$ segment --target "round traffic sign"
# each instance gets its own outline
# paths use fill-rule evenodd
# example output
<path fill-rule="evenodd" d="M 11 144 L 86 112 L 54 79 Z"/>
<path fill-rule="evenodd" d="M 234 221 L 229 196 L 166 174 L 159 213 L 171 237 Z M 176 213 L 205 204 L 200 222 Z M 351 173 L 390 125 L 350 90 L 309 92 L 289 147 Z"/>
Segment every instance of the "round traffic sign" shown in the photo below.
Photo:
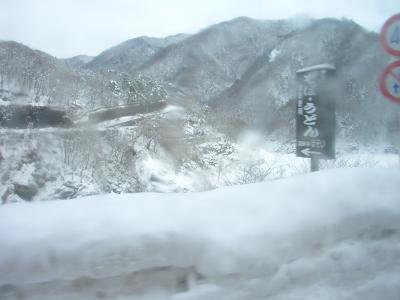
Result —
<path fill-rule="evenodd" d="M 380 89 L 383 95 L 387 98 L 396 103 L 400 104 L 400 61 L 397 61 L 391 64 L 385 69 L 380 78 Z"/>
<path fill-rule="evenodd" d="M 400 14 L 396 14 L 387 20 L 383 26 L 380 35 L 380 39 L 383 46 L 387 52 L 395 56 L 400 56 Z"/>

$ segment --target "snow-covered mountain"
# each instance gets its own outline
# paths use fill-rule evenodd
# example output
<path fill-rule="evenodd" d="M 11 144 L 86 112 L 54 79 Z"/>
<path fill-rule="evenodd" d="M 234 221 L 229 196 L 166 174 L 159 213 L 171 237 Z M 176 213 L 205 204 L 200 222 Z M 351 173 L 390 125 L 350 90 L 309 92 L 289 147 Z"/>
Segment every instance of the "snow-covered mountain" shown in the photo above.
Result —
<path fill-rule="evenodd" d="M 259 21 L 248 18 L 239 18 L 212 26 L 180 42 L 162 50 L 133 71 L 139 71 L 164 81 L 172 83 L 199 97 L 199 100 L 205 101 L 229 87 L 235 80 L 240 78 L 247 69 L 268 49 L 276 44 L 284 36 L 291 33 L 291 29 L 288 23 L 284 22 Z"/>
<path fill-rule="evenodd" d="M 69 58 L 63 59 L 62 59 L 64 62 L 72 67 L 81 67 L 91 62 L 92 61 L 94 57 L 92 56 L 83 55 L 80 55 Z"/>
<path fill-rule="evenodd" d="M 331 80 L 335 88 L 331 96 L 336 100 L 337 114 L 337 132 L 341 140 L 353 140 L 365 145 L 379 142 L 383 143 L 389 139 L 388 127 L 399 117 L 394 105 L 382 97 L 378 88 L 378 79 L 383 69 L 390 59 L 383 51 L 379 43 L 377 34 L 368 32 L 353 22 L 345 20 L 323 19 L 311 22 L 308 26 L 296 30 L 290 35 L 280 40 L 269 49 L 237 80 L 230 87 L 211 99 L 212 106 L 217 110 L 219 115 L 223 112 L 231 121 L 229 126 L 234 127 L 236 122 L 242 126 L 252 126 L 276 136 L 288 136 L 293 138 L 294 126 L 294 117 L 293 108 L 295 104 L 296 70 L 321 63 L 328 63 L 336 66 L 336 77 Z"/>
<path fill-rule="evenodd" d="M 32 98 L 39 102 L 54 101 L 69 103 L 79 100 L 83 105 L 96 99 L 115 98 L 105 87 L 111 86 L 99 75 L 113 69 L 114 73 L 123 72 L 132 76 L 143 74 L 168 86 L 171 101 L 186 98 L 191 103 L 206 103 L 212 107 L 211 113 L 215 113 L 217 126 L 227 132 L 237 132 L 248 127 L 257 129 L 287 141 L 293 139 L 294 114 L 292 109 L 296 82 L 296 70 L 313 64 L 328 63 L 335 65 L 337 69 L 336 83 L 338 122 L 338 132 L 343 139 L 354 140 L 362 144 L 370 144 L 371 137 L 376 137 L 378 131 L 381 144 L 391 139 L 391 132 L 396 130 L 398 115 L 392 104 L 382 98 L 376 88 L 379 74 L 390 59 L 382 50 L 376 34 L 367 31 L 351 21 L 332 19 L 311 20 L 261 21 L 243 17 L 211 26 L 193 35 L 180 34 L 162 39 L 158 38 L 141 37 L 132 39 L 105 51 L 87 63 L 87 57 L 78 57 L 63 61 L 70 66 L 65 68 L 54 58 L 42 53 L 25 48 L 17 50 L 13 56 L 3 43 L 3 59 L 6 52 L 11 58 L 4 66 L 15 66 L 7 73 L 21 77 L 11 81 L 23 88 L 10 90 L 21 95 L 30 93 Z M 41 62 L 30 69 L 25 68 L 38 59 L 23 60 L 24 58 L 41 56 Z M 29 74 L 35 74 L 35 80 L 31 80 Z M 37 67 L 47 63 L 47 68 Z M 65 83 L 61 89 L 60 81 Z M 375 117 L 378 110 L 380 118 Z M 185 101 L 179 101 L 183 106 Z"/>
<path fill-rule="evenodd" d="M 12 41 L 8 42 L 0 42 L 0 88 L 2 92 L 2 104 L 25 104 L 51 106 L 55 106 L 72 112 L 77 111 L 78 115 L 100 107 L 109 107 L 139 102 L 148 102 L 165 101 L 165 94 L 162 87 L 157 83 L 143 76 L 133 76 L 118 72 L 107 72 L 97 73 L 71 65 L 42 52 Z"/>
<path fill-rule="evenodd" d="M 296 69 L 327 61 L 337 67 L 336 91 L 338 118 L 337 161 L 322 164 L 321 168 L 362 165 L 375 166 L 393 166 L 397 164 L 396 156 L 380 156 L 383 151 L 396 152 L 400 123 L 397 109 L 378 94 L 377 79 L 380 69 L 389 59 L 380 48 L 377 35 L 366 31 L 352 21 L 331 19 L 313 20 L 260 21 L 247 18 L 237 18 L 205 29 L 196 34 L 171 36 L 164 39 L 143 37 L 133 39 L 116 46 L 93 58 L 80 56 L 63 61 L 15 42 L 0 42 L 0 115 L 5 121 L 0 124 L 6 127 L 15 124 L 11 115 L 14 110 L 28 118 L 17 126 L 33 127 L 26 130 L 1 128 L 3 136 L 0 151 L 0 194 L 3 203 L 38 200 L 63 199 L 108 192 L 157 192 L 200 191 L 221 186 L 260 181 L 308 172 L 308 163 L 294 156 L 294 108 L 293 96 Z M 46 106 L 40 110 L 62 119 L 67 115 L 69 122 L 32 122 L 32 117 L 41 119 L 41 115 L 31 113 L 33 106 Z M 51 124 L 74 124 L 74 128 L 35 129 Z M 250 128 L 262 133 L 247 134 Z M 362 157 L 357 151 L 367 152 Z"/>
<path fill-rule="evenodd" d="M 176 43 L 185 39 L 188 36 L 184 34 L 179 34 L 174 36 L 169 36 L 165 38 L 139 37 L 124 42 L 101 53 L 85 65 L 86 68 L 97 71 L 101 70 L 105 71 L 111 69 L 121 71 L 128 71 L 146 61 L 158 52 L 171 44 Z"/>
<path fill-rule="evenodd" d="M 337 70 L 335 83 L 337 87 L 336 94 L 338 118 L 338 131 L 342 139 L 355 141 L 362 144 L 371 144 L 372 137 L 376 137 L 378 131 L 382 144 L 389 139 L 398 115 L 392 104 L 382 98 L 377 88 L 378 77 L 390 58 L 382 50 L 378 40 L 378 35 L 367 31 L 352 21 L 344 19 L 262 21 L 243 17 L 214 25 L 199 32 L 160 46 L 160 39 L 156 43 L 148 38 L 133 39 L 106 51 L 86 66 L 93 69 L 102 68 L 121 69 L 129 73 L 141 73 L 182 90 L 189 97 L 201 103 L 208 103 L 216 113 L 216 120 L 220 128 L 229 133 L 238 133 L 241 129 L 251 127 L 285 140 L 292 140 L 294 129 L 293 99 L 295 98 L 296 70 L 312 65 L 323 63 L 333 64 Z M 380 118 L 375 117 L 378 110 Z"/>

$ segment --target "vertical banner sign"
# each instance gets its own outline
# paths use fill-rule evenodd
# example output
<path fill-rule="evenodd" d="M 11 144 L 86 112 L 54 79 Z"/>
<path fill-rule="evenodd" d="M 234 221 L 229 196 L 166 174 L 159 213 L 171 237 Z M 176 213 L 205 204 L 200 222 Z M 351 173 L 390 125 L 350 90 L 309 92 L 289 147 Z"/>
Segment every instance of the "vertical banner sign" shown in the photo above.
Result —
<path fill-rule="evenodd" d="M 335 159 L 335 105 L 331 97 L 319 86 L 324 84 L 326 80 L 326 66 L 316 66 L 314 67 L 297 71 L 298 79 L 297 104 L 296 109 L 296 153 L 298 157 L 325 159 Z"/>

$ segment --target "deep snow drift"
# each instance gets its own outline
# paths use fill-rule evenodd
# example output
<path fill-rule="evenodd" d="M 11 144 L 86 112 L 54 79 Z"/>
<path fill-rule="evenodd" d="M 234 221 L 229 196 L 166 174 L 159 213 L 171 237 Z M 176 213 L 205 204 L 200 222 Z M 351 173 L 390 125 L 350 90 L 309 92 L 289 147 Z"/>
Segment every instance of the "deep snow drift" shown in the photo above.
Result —
<path fill-rule="evenodd" d="M 75 200 L 9 204 L 0 207 L 0 299 L 39 299 L 44 300 L 73 299 L 192 299 L 289 299 L 293 300 L 308 299 L 375 299 L 398 300 L 400 293 L 400 172 L 380 169 L 347 169 L 327 171 L 265 183 L 225 188 L 203 193 L 183 194 L 139 194 L 94 196 Z"/>

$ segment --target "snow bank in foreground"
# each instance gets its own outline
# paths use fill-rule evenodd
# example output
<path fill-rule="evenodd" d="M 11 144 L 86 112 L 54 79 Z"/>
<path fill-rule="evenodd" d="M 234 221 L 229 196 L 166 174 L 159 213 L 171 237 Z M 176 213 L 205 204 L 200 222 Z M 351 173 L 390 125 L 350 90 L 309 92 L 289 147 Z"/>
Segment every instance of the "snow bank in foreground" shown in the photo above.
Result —
<path fill-rule="evenodd" d="M 320 172 L 299 177 L 259 184 L 226 188 L 203 193 L 187 194 L 138 194 L 97 196 L 67 201 L 10 204 L 0 207 L 0 299 L 7 299 L 171 299 L 319 299 L 373 299 L 398 300 L 400 293 L 400 172 L 387 170 L 351 169 Z"/>

